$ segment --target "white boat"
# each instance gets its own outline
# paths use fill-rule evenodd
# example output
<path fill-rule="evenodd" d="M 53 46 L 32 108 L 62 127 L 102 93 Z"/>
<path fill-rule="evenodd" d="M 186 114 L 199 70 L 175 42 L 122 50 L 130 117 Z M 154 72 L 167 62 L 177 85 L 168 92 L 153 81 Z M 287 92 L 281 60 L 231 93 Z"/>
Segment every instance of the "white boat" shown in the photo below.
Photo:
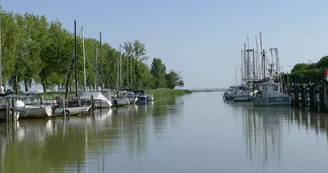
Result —
<path fill-rule="evenodd" d="M 133 92 L 125 91 L 121 91 L 120 90 L 119 95 L 123 96 L 120 98 L 127 98 L 127 100 L 128 100 L 130 104 L 134 104 L 136 103 L 138 99 L 134 93 Z"/>
<path fill-rule="evenodd" d="M 20 118 L 42 118 L 49 117 L 53 116 L 53 110 L 52 106 L 38 105 L 26 105 L 22 107 L 18 107 L 18 111 L 20 112 Z"/>
<path fill-rule="evenodd" d="M 251 101 L 252 100 L 252 96 L 250 95 L 250 91 L 245 85 L 241 85 L 239 86 L 238 87 L 238 91 L 237 89 L 234 99 L 235 103 L 236 102 Z"/>
<path fill-rule="evenodd" d="M 117 98 L 113 98 L 112 100 L 112 104 L 115 106 L 120 106 L 129 105 L 130 103 L 127 97 L 119 97 Z"/>
<path fill-rule="evenodd" d="M 91 107 L 92 106 L 78 106 L 76 107 L 65 107 L 66 116 L 67 115 L 77 115 L 82 114 L 88 112 Z M 56 108 L 55 111 L 54 115 L 59 116 L 59 115 L 63 115 L 64 112 L 62 111 L 64 111 L 63 108 L 59 107 L 60 108 Z"/>
<path fill-rule="evenodd" d="M 147 95 L 147 101 L 153 101 L 154 99 L 153 95 Z"/>
<path fill-rule="evenodd" d="M 103 108 L 111 108 L 112 104 L 111 100 L 105 97 L 101 92 L 97 91 L 98 92 L 79 92 L 79 95 L 81 99 L 81 100 L 83 99 L 88 100 L 92 99 L 91 98 L 92 95 L 95 103 L 95 107 L 100 108 L 100 107 Z"/>

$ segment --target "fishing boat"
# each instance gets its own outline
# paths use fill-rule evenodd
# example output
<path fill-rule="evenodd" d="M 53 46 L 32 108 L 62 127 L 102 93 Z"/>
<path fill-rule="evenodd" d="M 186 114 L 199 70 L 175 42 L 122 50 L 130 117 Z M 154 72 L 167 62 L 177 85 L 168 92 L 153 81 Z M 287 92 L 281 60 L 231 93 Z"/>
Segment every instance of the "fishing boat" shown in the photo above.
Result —
<path fill-rule="evenodd" d="M 20 113 L 20 119 L 37 118 L 42 118 L 49 117 L 53 116 L 53 110 L 54 110 L 52 106 L 40 105 L 25 105 L 17 108 Z"/>
<path fill-rule="evenodd" d="M 235 102 L 239 102 L 250 101 L 252 100 L 252 96 L 250 94 L 250 89 L 243 85 L 240 85 L 237 89 L 236 93 L 233 99 Z"/>
<path fill-rule="evenodd" d="M 235 96 L 238 89 L 238 86 L 230 86 L 227 91 L 223 94 L 223 99 L 226 100 L 233 100 Z"/>
<path fill-rule="evenodd" d="M 262 83 L 259 90 L 253 98 L 253 102 L 254 106 L 290 106 L 291 102 L 291 97 L 283 93 L 281 87 L 280 83 L 275 83 L 274 81 L 270 81 L 268 82 Z"/>

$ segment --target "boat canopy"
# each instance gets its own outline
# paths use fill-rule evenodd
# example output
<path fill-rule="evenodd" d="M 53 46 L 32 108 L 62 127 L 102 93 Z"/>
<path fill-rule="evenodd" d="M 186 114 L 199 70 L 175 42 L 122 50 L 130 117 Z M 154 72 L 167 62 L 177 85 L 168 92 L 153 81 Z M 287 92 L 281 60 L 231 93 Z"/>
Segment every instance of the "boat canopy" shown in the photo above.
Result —
<path fill-rule="evenodd" d="M 91 98 L 92 94 L 93 96 L 93 98 L 97 100 L 110 100 L 104 96 L 101 92 L 79 92 L 79 95 L 81 99 L 87 99 L 87 100 Z"/>

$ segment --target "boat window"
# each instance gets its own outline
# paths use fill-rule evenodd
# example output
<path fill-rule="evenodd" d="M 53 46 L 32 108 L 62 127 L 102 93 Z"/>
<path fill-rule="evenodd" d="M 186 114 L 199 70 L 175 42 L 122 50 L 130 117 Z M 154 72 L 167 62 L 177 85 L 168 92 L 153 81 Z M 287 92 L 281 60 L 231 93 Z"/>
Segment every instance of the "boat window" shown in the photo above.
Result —
<path fill-rule="evenodd" d="M 273 87 L 273 91 L 278 91 L 278 86 L 276 85 L 274 86 Z"/>

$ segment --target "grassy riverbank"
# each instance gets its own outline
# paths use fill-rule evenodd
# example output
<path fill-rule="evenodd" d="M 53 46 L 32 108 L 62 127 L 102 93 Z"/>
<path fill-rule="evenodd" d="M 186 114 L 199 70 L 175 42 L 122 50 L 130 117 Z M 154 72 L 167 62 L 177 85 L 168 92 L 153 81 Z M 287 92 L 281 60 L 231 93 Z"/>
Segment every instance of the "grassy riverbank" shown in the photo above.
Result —
<path fill-rule="evenodd" d="M 156 96 L 180 96 L 186 94 L 188 94 L 193 93 L 189 90 L 175 89 L 160 89 L 158 90 L 147 90 L 148 95 L 149 94 L 153 94 L 156 98 Z"/>

